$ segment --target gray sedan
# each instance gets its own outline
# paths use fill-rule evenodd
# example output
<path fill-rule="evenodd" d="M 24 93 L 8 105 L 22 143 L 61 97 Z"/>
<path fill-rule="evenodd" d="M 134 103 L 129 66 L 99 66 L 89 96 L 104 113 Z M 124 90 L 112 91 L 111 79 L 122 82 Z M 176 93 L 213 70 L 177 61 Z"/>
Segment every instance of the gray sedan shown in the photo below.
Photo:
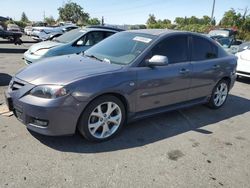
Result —
<path fill-rule="evenodd" d="M 6 93 L 6 99 L 17 118 L 31 130 L 46 135 L 57 135 L 74 134 L 77 128 L 86 139 L 93 141 L 103 141 L 111 138 L 119 132 L 125 123 L 159 113 L 200 104 L 205 104 L 214 109 L 220 108 L 226 101 L 229 90 L 233 87 L 236 76 L 236 57 L 229 55 L 213 40 L 201 35 L 193 33 L 165 30 L 137 30 L 118 33 L 104 40 L 88 50 L 84 54 L 55 57 L 34 64 L 16 74 L 13 78 Z"/>

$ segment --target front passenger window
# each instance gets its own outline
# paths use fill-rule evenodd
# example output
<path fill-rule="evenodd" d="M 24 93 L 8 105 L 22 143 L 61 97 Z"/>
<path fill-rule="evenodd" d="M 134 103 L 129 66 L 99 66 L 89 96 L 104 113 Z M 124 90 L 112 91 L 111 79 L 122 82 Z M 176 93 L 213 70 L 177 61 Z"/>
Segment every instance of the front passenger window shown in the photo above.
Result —
<path fill-rule="evenodd" d="M 165 39 L 156 45 L 153 49 L 151 53 L 152 56 L 156 55 L 160 55 L 167 56 L 170 64 L 173 63 L 183 62 L 188 61 L 188 53 L 187 46 L 188 44 L 187 39 L 188 41 L 187 36 L 183 35 L 179 35 L 179 36 L 170 37 L 166 39 Z"/>
<path fill-rule="evenodd" d="M 82 45 L 85 46 L 92 46 L 96 44 L 104 39 L 104 33 L 99 31 L 97 32 L 91 32 L 86 35 L 81 39 L 79 39 L 83 41 Z"/>

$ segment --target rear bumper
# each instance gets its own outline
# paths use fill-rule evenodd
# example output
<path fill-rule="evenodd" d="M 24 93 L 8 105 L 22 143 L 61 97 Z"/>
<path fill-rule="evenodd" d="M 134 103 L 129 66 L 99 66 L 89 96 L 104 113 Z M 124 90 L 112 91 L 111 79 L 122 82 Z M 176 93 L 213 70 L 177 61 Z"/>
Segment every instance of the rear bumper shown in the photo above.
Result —
<path fill-rule="evenodd" d="M 80 102 L 70 95 L 62 98 L 52 100 L 48 99 L 43 99 L 28 95 L 18 99 L 14 98 L 13 99 L 14 95 L 13 95 L 6 90 L 5 95 L 7 101 L 11 101 L 12 105 L 10 108 L 14 113 L 18 120 L 22 122 L 30 130 L 36 132 L 40 134 L 51 136 L 70 135 L 75 133 L 75 131 L 79 117 L 86 105 L 86 103 Z M 38 124 L 37 121 L 44 122 L 48 123 L 45 125 Z"/>

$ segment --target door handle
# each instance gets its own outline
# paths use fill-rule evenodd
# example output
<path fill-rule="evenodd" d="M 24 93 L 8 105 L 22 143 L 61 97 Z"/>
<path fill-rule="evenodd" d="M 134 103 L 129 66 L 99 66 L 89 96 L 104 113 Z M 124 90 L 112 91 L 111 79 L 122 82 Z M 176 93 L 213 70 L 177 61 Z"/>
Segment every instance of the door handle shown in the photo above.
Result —
<path fill-rule="evenodd" d="M 216 70 L 220 68 L 220 65 L 213 65 L 213 69 Z"/>
<path fill-rule="evenodd" d="M 181 74 L 185 74 L 189 73 L 189 69 L 182 68 L 179 72 Z"/>

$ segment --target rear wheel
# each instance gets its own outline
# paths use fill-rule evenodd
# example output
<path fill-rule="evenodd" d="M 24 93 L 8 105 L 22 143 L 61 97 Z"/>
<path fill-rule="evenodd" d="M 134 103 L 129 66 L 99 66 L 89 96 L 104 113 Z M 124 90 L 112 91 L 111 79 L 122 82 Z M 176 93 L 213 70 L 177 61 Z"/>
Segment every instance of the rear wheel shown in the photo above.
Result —
<path fill-rule="evenodd" d="M 125 121 L 125 109 L 123 103 L 116 97 L 109 95 L 105 95 L 107 96 L 103 96 L 96 99 L 90 103 L 82 114 L 79 121 L 78 125 L 78 129 L 81 134 L 87 139 L 91 141 L 95 141 L 99 142 L 102 141 L 107 140 L 115 136 L 121 129 Z"/>
<path fill-rule="evenodd" d="M 227 80 L 222 80 L 214 87 L 212 95 L 209 101 L 208 105 L 210 108 L 217 109 L 223 106 L 224 102 L 225 103 L 228 96 L 229 88 L 228 86 L 229 84 Z"/>

